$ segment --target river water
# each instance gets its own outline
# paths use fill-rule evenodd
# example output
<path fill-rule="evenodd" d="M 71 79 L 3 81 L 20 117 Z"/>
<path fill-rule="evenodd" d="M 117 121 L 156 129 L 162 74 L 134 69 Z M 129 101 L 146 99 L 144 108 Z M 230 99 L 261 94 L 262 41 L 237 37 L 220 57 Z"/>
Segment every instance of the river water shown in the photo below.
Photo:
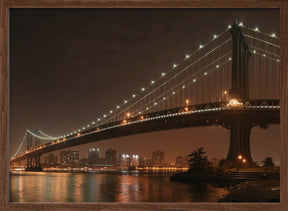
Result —
<path fill-rule="evenodd" d="M 207 184 L 187 184 L 179 182 L 170 182 L 169 176 L 157 175 L 129 174 L 102 174 L 74 173 L 30 172 L 11 172 L 10 177 L 10 201 L 13 202 L 217 202 L 219 198 L 228 193 L 227 189 L 217 188 Z"/>

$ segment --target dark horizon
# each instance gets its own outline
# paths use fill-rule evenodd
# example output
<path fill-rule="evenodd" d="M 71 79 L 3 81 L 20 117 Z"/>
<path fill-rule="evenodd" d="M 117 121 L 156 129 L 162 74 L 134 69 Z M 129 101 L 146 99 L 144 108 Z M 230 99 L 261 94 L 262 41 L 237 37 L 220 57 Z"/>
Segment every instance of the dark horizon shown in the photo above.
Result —
<path fill-rule="evenodd" d="M 211 39 L 214 33 L 220 33 L 226 29 L 227 25 L 233 23 L 235 17 L 252 27 L 258 26 L 263 32 L 279 34 L 279 10 L 273 9 L 145 9 L 11 9 L 10 14 L 10 142 L 11 157 L 15 152 L 23 137 L 26 129 L 39 129 L 48 134 L 54 136 L 62 135 L 88 124 L 133 93 L 138 92 L 141 87 L 153 79 L 158 78 L 162 71 L 169 69 L 173 63 L 181 60 L 186 53 L 193 52 L 199 45 Z M 229 144 L 229 130 L 215 126 L 211 127 L 191 128 L 158 132 L 129 136 L 92 143 L 74 148 L 82 153 L 88 152 L 88 148 L 95 147 L 102 149 L 99 154 L 102 158 L 106 149 L 113 148 L 120 153 L 130 154 L 134 153 L 146 156 L 151 156 L 150 152 L 159 149 L 170 155 L 165 160 L 172 161 L 179 155 L 187 154 L 198 147 L 204 147 L 208 154 L 209 158 L 226 158 Z M 280 158 L 280 134 L 279 125 L 270 125 L 268 129 L 264 130 L 258 127 L 254 128 L 251 133 L 251 153 L 254 160 L 259 162 L 268 156 L 273 157 L 274 161 L 278 162 Z"/>

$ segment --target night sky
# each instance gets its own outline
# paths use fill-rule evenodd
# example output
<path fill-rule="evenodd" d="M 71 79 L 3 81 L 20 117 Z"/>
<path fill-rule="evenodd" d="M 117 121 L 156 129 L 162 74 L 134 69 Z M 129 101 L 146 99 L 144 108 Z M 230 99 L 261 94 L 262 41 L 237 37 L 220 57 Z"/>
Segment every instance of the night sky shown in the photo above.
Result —
<path fill-rule="evenodd" d="M 21 142 L 26 129 L 39 129 L 52 136 L 60 136 L 86 125 L 101 116 L 126 98 L 140 91 L 141 86 L 146 86 L 151 80 L 159 78 L 160 74 L 169 70 L 174 62 L 181 61 L 187 53 L 195 51 L 200 43 L 204 43 L 210 40 L 214 33 L 221 33 L 237 18 L 250 27 L 258 26 L 261 31 L 279 34 L 279 10 L 263 9 L 230 10 L 218 9 L 43 9 L 12 9 L 10 15 L 10 146 L 12 156 Z M 209 127 L 182 129 L 150 133 L 106 140 L 73 148 L 81 151 L 81 157 L 87 157 L 87 149 L 91 147 L 100 147 L 100 156 L 104 156 L 105 150 L 111 147 L 117 149 L 118 153 L 135 153 L 151 157 L 151 151 L 159 149 L 165 151 L 165 160 L 174 162 L 177 155 L 185 155 L 199 147 L 204 147 L 210 158 L 225 158 L 228 152 L 229 136 L 229 130 L 215 126 Z M 272 125 L 267 129 L 253 128 L 251 135 L 251 151 L 253 159 L 259 162 L 267 156 L 272 156 L 275 162 L 279 161 L 279 125 Z"/>

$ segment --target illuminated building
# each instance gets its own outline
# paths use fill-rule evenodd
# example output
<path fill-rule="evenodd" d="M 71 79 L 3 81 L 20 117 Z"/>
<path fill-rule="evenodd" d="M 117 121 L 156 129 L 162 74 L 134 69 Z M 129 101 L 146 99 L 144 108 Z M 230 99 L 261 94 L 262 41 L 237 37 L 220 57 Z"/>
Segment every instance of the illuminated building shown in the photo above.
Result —
<path fill-rule="evenodd" d="M 105 162 L 107 165 L 111 165 L 116 166 L 117 164 L 117 151 L 113 149 L 109 148 L 106 152 L 105 150 Z"/>
<path fill-rule="evenodd" d="M 99 148 L 92 148 L 88 150 L 88 164 L 93 165 L 97 164 L 97 163 L 99 159 Z"/>
<path fill-rule="evenodd" d="M 162 166 L 164 162 L 164 152 L 159 150 L 155 150 L 157 151 L 153 151 L 152 154 L 152 165 L 154 166 L 158 166 L 156 167 L 161 166 Z"/>
<path fill-rule="evenodd" d="M 69 150 L 67 151 L 60 151 L 60 167 L 64 168 L 67 167 L 75 168 L 76 167 L 80 167 L 80 164 L 79 151 L 73 151 Z"/>

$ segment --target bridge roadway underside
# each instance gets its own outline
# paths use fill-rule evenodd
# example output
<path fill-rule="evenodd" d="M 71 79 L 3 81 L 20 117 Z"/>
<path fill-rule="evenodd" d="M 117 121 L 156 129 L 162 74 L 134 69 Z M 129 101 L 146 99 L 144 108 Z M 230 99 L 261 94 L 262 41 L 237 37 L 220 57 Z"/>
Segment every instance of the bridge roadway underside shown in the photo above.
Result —
<path fill-rule="evenodd" d="M 230 144 L 227 159 L 235 163 L 239 154 L 243 155 L 250 163 L 252 159 L 250 152 L 250 132 L 252 127 L 259 126 L 265 129 L 271 124 L 280 124 L 280 113 L 279 109 L 242 109 L 232 108 L 230 109 L 217 111 L 213 111 L 201 113 L 183 114 L 176 115 L 163 118 L 160 117 L 155 119 L 145 120 L 132 123 L 128 123 L 125 125 L 82 135 L 78 137 L 71 138 L 65 141 L 45 147 L 36 151 L 28 153 L 25 155 L 14 159 L 13 162 L 17 162 L 26 159 L 29 157 L 37 157 L 49 152 L 75 146 L 108 139 L 131 135 L 172 129 L 194 127 L 218 125 L 225 127 L 230 130 Z"/>

